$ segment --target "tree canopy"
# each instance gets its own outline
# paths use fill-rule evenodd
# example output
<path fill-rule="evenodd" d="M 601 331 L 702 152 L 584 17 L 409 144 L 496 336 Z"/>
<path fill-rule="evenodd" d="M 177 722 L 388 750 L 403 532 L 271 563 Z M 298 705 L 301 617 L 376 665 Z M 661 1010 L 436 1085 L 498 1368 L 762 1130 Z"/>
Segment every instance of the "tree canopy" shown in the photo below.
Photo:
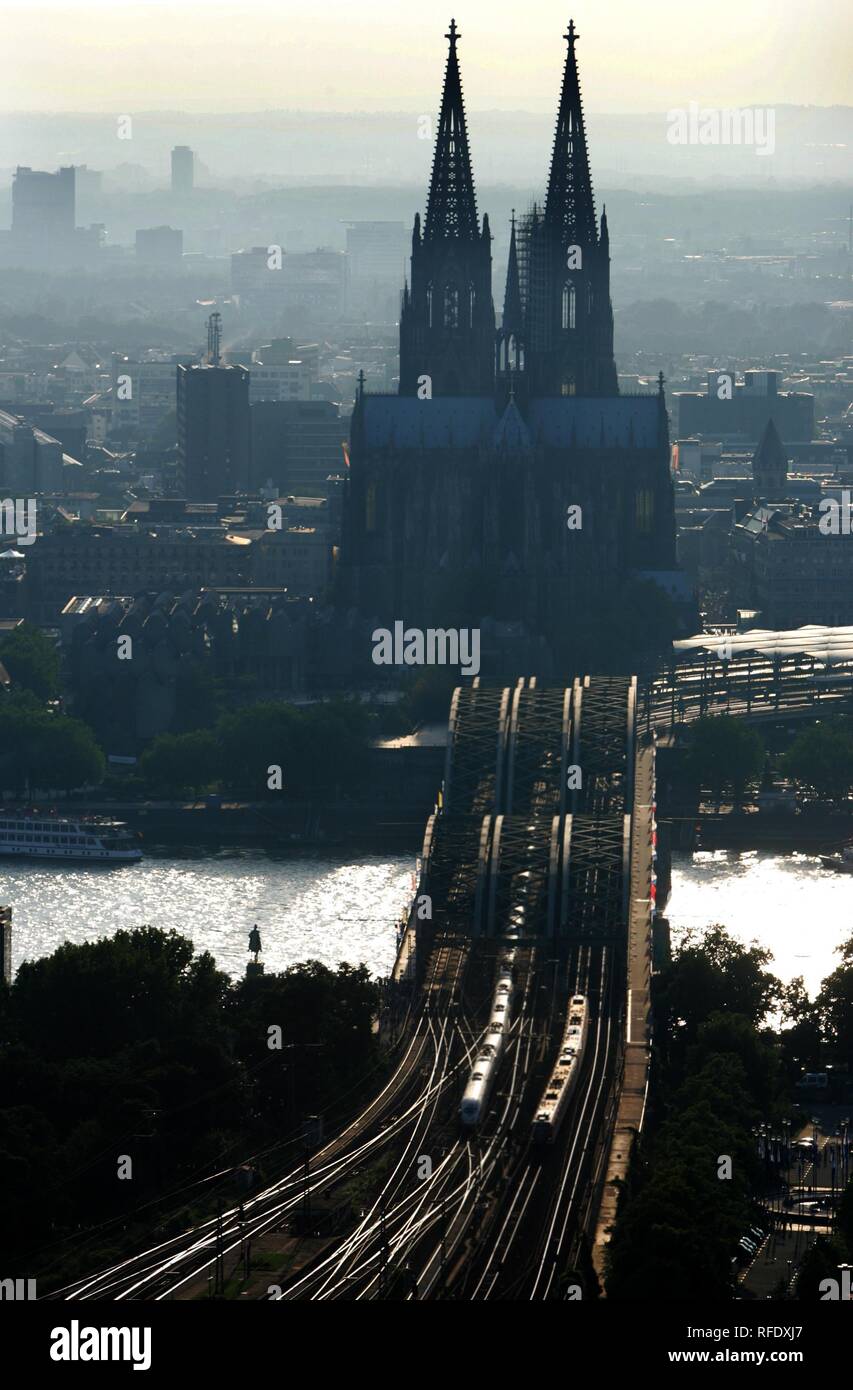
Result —
<path fill-rule="evenodd" d="M 0 661 L 5 666 L 12 681 L 13 690 L 28 690 L 44 702 L 57 697 L 60 686 L 60 662 L 55 642 L 42 630 L 28 623 L 22 623 L 0 641 Z"/>
<path fill-rule="evenodd" d="M 783 755 L 782 764 L 785 774 L 811 790 L 816 797 L 835 802 L 845 800 L 853 786 L 853 733 L 847 723 L 839 720 L 826 720 L 802 731 L 797 735 L 790 749 Z"/>
<path fill-rule="evenodd" d="M 687 756 L 688 773 L 703 787 L 707 787 L 718 800 L 725 789 L 729 787 L 736 801 L 742 799 L 746 787 L 760 776 L 765 763 L 765 750 L 760 735 L 741 720 L 725 715 L 704 717 L 691 726 L 691 743 Z"/>

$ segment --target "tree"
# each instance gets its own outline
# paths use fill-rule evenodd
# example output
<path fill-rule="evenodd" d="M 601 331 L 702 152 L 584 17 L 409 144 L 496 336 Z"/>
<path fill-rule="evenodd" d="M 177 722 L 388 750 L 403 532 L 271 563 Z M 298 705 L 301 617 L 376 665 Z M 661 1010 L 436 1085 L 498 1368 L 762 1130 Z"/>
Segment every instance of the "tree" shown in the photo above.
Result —
<path fill-rule="evenodd" d="M 823 981 L 816 1003 L 827 1043 L 836 1066 L 846 1068 L 853 1072 L 853 937 L 838 949 L 843 962 Z"/>
<path fill-rule="evenodd" d="M 54 699 L 60 690 L 59 679 L 60 664 L 55 642 L 42 630 L 27 623 L 22 623 L 0 642 L 0 661 L 6 667 L 14 687 L 30 691 L 43 701 Z"/>
<path fill-rule="evenodd" d="M 102 782 L 106 767 L 105 758 L 90 729 L 82 721 L 64 716 L 53 716 L 42 725 L 37 759 L 30 768 L 30 780 L 35 786 L 70 791 L 89 785 L 97 785 Z"/>
<path fill-rule="evenodd" d="M 782 990 L 782 1015 L 785 1022 L 792 1025 L 781 1031 L 780 1040 L 783 1063 L 789 1083 L 794 1084 L 799 1078 L 802 1071 L 815 1071 L 820 1069 L 823 1040 L 820 1011 L 817 1001 L 811 1000 L 805 989 L 802 976 L 793 978 Z"/>
<path fill-rule="evenodd" d="M 438 667 L 423 671 L 414 682 L 407 694 L 406 703 L 411 719 L 411 726 L 426 722 L 446 722 L 449 716 L 450 705 L 454 688 L 461 683 L 457 672 Z"/>
<path fill-rule="evenodd" d="M 807 787 L 819 798 L 835 802 L 844 801 L 853 786 L 853 736 L 846 725 L 837 720 L 827 720 L 799 733 L 788 751 L 783 757 L 782 765 L 786 775 Z"/>
<path fill-rule="evenodd" d="M 716 800 L 720 801 L 724 787 L 731 787 L 735 801 L 740 801 L 748 784 L 760 776 L 765 760 L 764 745 L 758 733 L 748 725 L 738 719 L 723 715 L 703 717 L 692 726 L 691 745 L 687 755 L 688 772 L 702 786 L 710 789 Z"/>
<path fill-rule="evenodd" d="M 45 709 L 33 695 L 25 693 L 0 702 L 0 786 L 12 787 L 20 795 L 26 787 L 54 788 L 69 791 L 86 785 L 99 784 L 104 778 L 105 760 L 90 728 L 80 720 Z"/>
<path fill-rule="evenodd" d="M 769 1012 L 777 1007 L 782 995 L 782 983 L 764 968 L 772 959 L 771 952 L 754 945 L 747 948 L 730 935 L 722 925 L 710 927 L 700 942 L 689 942 L 683 946 L 662 973 L 658 996 L 662 1013 L 672 1034 L 682 1027 L 686 1030 L 686 1041 L 693 1042 L 698 1038 L 700 1027 L 714 1015 L 725 1012 L 742 1016 L 754 1027 L 762 1023 Z"/>
<path fill-rule="evenodd" d="M 213 733 L 201 730 L 178 735 L 166 734 L 157 737 L 139 759 L 141 775 L 152 792 L 192 793 L 197 795 L 217 778 L 221 762 L 220 744 Z"/>
<path fill-rule="evenodd" d="M 282 702 L 268 702 L 233 712 L 223 717 L 215 729 L 222 748 L 222 776 L 227 786 L 243 789 L 256 796 L 269 794 L 268 768 L 275 765 L 282 769 L 283 787 L 294 797 L 330 793 L 338 787 L 355 786 L 363 774 L 370 723 L 369 712 L 357 700 L 338 700 L 301 709 Z"/>

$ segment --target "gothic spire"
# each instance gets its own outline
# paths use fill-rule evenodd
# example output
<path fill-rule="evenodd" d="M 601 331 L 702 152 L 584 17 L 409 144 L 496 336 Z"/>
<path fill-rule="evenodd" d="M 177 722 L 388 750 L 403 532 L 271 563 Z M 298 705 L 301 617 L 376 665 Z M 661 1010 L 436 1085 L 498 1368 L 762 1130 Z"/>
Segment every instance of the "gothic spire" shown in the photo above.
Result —
<path fill-rule="evenodd" d="M 447 237 L 472 240 L 479 236 L 476 202 L 456 45 L 460 36 L 453 19 L 447 34 L 449 49 L 426 214 L 424 234 L 424 241 Z"/>
<path fill-rule="evenodd" d="M 511 226 L 511 233 L 502 323 L 502 327 L 505 333 L 521 333 L 523 319 L 516 240 L 516 231 L 515 214 L 513 208 Z"/>
<path fill-rule="evenodd" d="M 560 230 L 563 245 L 575 244 L 587 246 L 597 243 L 596 220 L 575 48 L 577 36 L 572 19 L 565 36 L 568 46 L 545 207 L 545 221 Z"/>

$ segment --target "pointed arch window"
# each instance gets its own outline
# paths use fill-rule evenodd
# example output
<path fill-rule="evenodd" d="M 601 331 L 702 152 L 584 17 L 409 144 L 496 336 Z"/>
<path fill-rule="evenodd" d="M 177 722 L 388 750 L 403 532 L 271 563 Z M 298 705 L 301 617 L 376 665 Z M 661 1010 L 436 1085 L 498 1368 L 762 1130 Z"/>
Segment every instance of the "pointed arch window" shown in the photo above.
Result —
<path fill-rule="evenodd" d="M 509 337 L 507 353 L 507 362 L 510 369 L 516 371 L 519 367 L 519 351 L 516 338 L 514 334 Z"/>
<path fill-rule="evenodd" d="M 569 280 L 563 285 L 562 300 L 562 316 L 561 323 L 564 330 L 569 329 L 573 330 L 576 326 L 576 308 L 577 298 L 575 285 Z"/>
<path fill-rule="evenodd" d="M 469 327 L 473 328 L 474 324 L 474 316 L 476 297 L 476 293 L 473 285 L 469 285 L 468 302 L 468 307 Z"/>
<path fill-rule="evenodd" d="M 459 329 L 459 288 L 453 284 L 447 284 L 444 290 L 444 328 L 449 329 Z"/>
<path fill-rule="evenodd" d="M 561 395 L 566 396 L 574 396 L 576 393 L 576 384 L 574 376 L 570 374 L 561 384 Z"/>
<path fill-rule="evenodd" d="M 377 521 L 377 485 L 375 481 L 371 481 L 368 485 L 365 498 L 365 529 L 368 533 L 375 532 Z"/>
<path fill-rule="evenodd" d="M 429 328 L 433 328 L 433 288 L 431 282 L 427 287 L 426 295 L 427 309 L 427 324 Z"/>

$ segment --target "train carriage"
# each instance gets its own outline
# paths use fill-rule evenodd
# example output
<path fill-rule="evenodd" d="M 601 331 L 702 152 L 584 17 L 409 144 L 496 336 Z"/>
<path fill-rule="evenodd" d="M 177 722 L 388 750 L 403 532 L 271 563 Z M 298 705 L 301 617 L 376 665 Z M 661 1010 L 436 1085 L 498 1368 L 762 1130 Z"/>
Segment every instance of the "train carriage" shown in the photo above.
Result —
<path fill-rule="evenodd" d="M 580 1073 L 587 1036 L 589 1016 L 588 1000 L 584 995 L 574 995 L 570 1002 L 565 1029 L 558 1057 L 536 1112 L 532 1128 L 532 1136 L 535 1143 L 552 1143 L 563 1119 Z"/>

